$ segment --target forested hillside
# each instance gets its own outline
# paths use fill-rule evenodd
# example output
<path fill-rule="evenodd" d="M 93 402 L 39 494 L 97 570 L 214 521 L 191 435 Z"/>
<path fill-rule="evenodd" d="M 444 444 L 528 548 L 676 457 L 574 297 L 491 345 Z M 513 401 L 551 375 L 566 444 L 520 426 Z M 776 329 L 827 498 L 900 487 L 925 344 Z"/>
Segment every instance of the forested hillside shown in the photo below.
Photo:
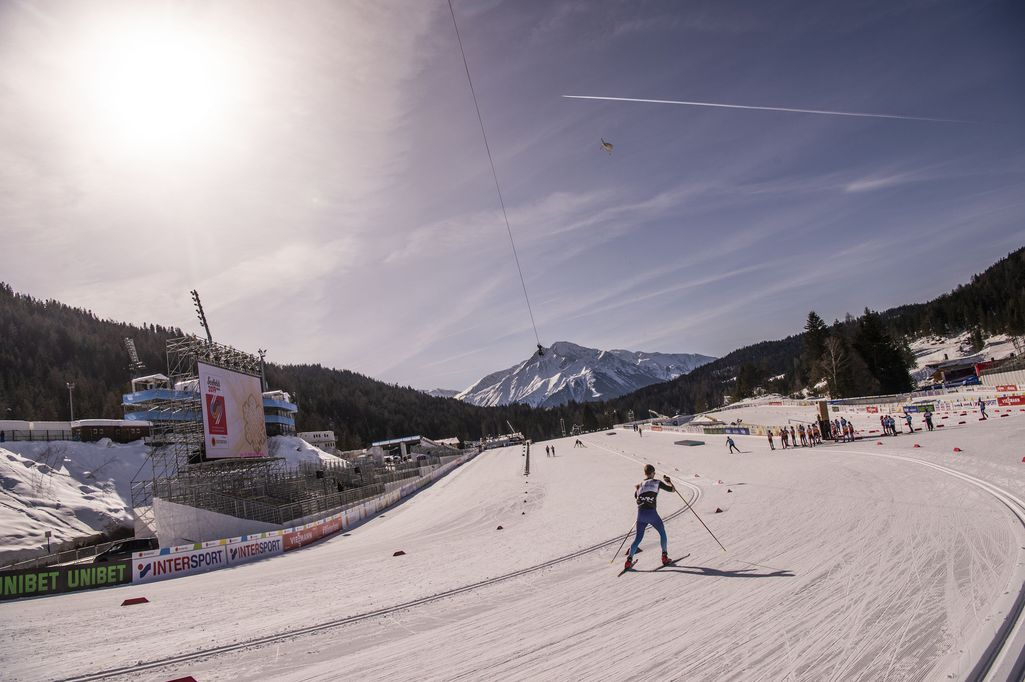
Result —
<path fill-rule="evenodd" d="M 123 342 L 126 337 L 134 339 L 140 358 L 150 372 L 166 372 L 165 339 L 182 335 L 182 330 L 154 325 L 132 325 L 100 319 L 89 311 L 16 293 L 8 284 L 0 284 L 0 415 L 5 419 L 68 420 L 69 412 L 67 381 L 74 383 L 75 416 L 81 418 L 121 418 L 121 396 L 130 390 L 129 360 Z M 374 440 L 414 434 L 436 437 L 479 438 L 482 433 L 493 435 L 509 431 L 506 420 L 536 440 L 557 433 L 563 417 L 568 427 L 583 420 L 583 408 L 573 403 L 557 410 L 539 410 L 517 404 L 500 408 L 481 408 L 451 399 L 431 397 L 422 392 L 377 381 L 359 374 L 312 365 L 283 366 L 268 364 L 267 373 L 270 386 L 292 392 L 301 408 L 296 421 L 299 430 L 334 429 L 339 435 L 339 447 L 358 448 Z"/>
<path fill-rule="evenodd" d="M 456 436 L 465 439 L 507 431 L 506 420 L 535 440 L 559 434 L 561 420 L 593 429 L 624 420 L 631 409 L 637 418 L 647 417 L 649 409 L 665 414 L 696 412 L 723 404 L 724 395 L 739 399 L 762 389 L 789 394 L 817 384 L 834 396 L 903 391 L 909 389 L 907 339 L 923 335 L 963 332 L 1025 334 L 1025 249 L 1020 249 L 953 291 L 930 302 L 852 316 L 829 325 L 811 312 L 803 333 L 738 349 L 673 381 L 656 384 L 611 401 L 568 405 L 548 410 L 519 405 L 484 409 L 449 398 L 435 398 L 417 390 L 387 384 L 353 372 L 314 365 L 267 365 L 269 385 L 292 392 L 299 405 L 298 430 L 332 429 L 338 433 L 341 448 L 361 447 L 374 440 L 413 434 L 435 437 Z M 121 394 L 128 391 L 130 376 L 123 338 L 132 337 L 149 372 L 165 370 L 164 339 L 182 334 L 178 329 L 154 325 L 136 326 L 98 318 L 91 312 L 13 292 L 10 286 L 0 283 L 0 415 L 7 419 L 68 419 L 67 382 L 75 382 L 76 417 L 121 417 Z"/>
<path fill-rule="evenodd" d="M 721 404 L 725 395 L 735 399 L 751 396 L 757 388 L 789 395 L 824 381 L 829 395 L 837 397 L 906 391 L 910 389 L 908 340 L 926 335 L 946 336 L 972 330 L 978 336 L 997 334 L 1025 335 L 1025 247 L 1009 254 L 968 283 L 927 303 L 901 306 L 879 313 L 867 310 L 859 317 L 849 316 L 828 326 L 816 313 L 810 312 L 803 334 L 744 347 L 670 382 L 653 385 L 608 403 L 603 410 L 621 413 L 632 409 L 640 419 L 650 409 L 666 414 L 698 412 Z"/>

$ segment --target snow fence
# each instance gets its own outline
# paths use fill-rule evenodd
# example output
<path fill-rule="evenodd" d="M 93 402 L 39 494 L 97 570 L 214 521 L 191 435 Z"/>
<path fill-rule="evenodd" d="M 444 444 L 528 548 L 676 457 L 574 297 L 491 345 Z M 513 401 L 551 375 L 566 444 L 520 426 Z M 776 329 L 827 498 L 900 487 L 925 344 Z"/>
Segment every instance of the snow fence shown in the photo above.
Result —
<path fill-rule="evenodd" d="M 479 452 L 472 450 L 441 466 L 425 476 L 318 521 L 291 528 L 136 553 L 129 560 L 13 571 L 0 571 L 0 600 L 42 596 L 131 583 L 138 584 L 185 576 L 237 565 L 299 549 L 342 531 L 349 530 L 364 520 L 423 489 L 475 457 Z"/>

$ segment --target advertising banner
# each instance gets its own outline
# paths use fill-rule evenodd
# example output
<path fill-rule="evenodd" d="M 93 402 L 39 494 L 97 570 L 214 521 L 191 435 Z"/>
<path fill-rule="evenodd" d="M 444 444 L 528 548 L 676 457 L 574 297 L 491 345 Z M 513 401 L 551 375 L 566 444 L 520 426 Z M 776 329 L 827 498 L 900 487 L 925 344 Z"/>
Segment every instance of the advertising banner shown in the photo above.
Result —
<path fill-rule="evenodd" d="M 282 536 L 274 536 L 265 538 L 249 539 L 234 543 L 229 543 L 226 547 L 228 562 L 231 565 L 241 564 L 258 559 L 282 554 L 284 550 Z"/>
<path fill-rule="evenodd" d="M 1025 395 L 1012 395 L 1010 396 L 999 396 L 996 403 L 1001 406 L 1025 406 Z"/>
<path fill-rule="evenodd" d="M 927 404 L 907 405 L 903 407 L 903 411 L 907 414 L 916 413 L 935 412 L 935 405 L 931 403 L 925 403 Z"/>
<path fill-rule="evenodd" d="M 879 411 L 879 407 L 877 406 L 868 406 L 865 408 L 867 413 L 878 413 Z"/>
<path fill-rule="evenodd" d="M 132 577 L 129 560 L 102 563 L 30 569 L 26 570 L 0 571 L 0 600 L 49 595 L 130 583 Z"/>
<path fill-rule="evenodd" d="M 266 435 L 260 378 L 199 362 L 198 367 L 203 417 L 206 457 L 211 458 L 244 457 L 266 457 Z"/>
<path fill-rule="evenodd" d="M 996 391 L 1001 392 L 1013 392 L 1018 390 L 1018 386 L 1014 384 L 1009 384 L 1007 385 L 997 385 L 995 388 Z"/>
<path fill-rule="evenodd" d="M 306 527 L 287 532 L 283 536 L 283 551 L 290 551 L 313 543 L 323 538 L 331 535 L 343 529 L 344 514 L 339 514 Z"/>
<path fill-rule="evenodd" d="M 227 563 L 227 555 L 224 545 L 172 553 L 161 553 L 165 550 L 138 553 L 132 560 L 132 583 L 150 582 L 170 578 L 175 578 L 225 567 Z"/>

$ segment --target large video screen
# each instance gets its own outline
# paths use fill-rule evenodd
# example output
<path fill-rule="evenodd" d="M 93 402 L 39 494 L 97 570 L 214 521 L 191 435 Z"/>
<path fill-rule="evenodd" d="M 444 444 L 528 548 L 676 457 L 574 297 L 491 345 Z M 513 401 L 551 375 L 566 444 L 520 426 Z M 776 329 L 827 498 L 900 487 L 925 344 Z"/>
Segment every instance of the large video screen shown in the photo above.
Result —
<path fill-rule="evenodd" d="M 207 458 L 258 457 L 266 456 L 266 435 L 260 378 L 199 362 L 198 367 Z"/>

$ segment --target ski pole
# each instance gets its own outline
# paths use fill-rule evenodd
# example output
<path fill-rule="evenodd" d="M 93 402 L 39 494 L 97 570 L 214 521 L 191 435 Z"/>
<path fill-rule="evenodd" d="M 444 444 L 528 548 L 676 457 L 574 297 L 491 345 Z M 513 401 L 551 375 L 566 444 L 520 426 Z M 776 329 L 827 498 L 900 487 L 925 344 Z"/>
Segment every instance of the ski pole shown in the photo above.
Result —
<path fill-rule="evenodd" d="M 674 490 L 685 504 L 690 510 L 705 529 L 713 538 L 725 553 L 726 549 L 714 534 L 697 514 L 689 503 L 675 487 L 674 484 Z"/>
<path fill-rule="evenodd" d="M 630 533 L 633 529 L 634 525 L 631 525 L 630 529 L 627 531 L 621 544 L 609 564 L 616 562 L 614 561 L 619 557 L 619 553 L 622 549 L 630 535 Z"/>

